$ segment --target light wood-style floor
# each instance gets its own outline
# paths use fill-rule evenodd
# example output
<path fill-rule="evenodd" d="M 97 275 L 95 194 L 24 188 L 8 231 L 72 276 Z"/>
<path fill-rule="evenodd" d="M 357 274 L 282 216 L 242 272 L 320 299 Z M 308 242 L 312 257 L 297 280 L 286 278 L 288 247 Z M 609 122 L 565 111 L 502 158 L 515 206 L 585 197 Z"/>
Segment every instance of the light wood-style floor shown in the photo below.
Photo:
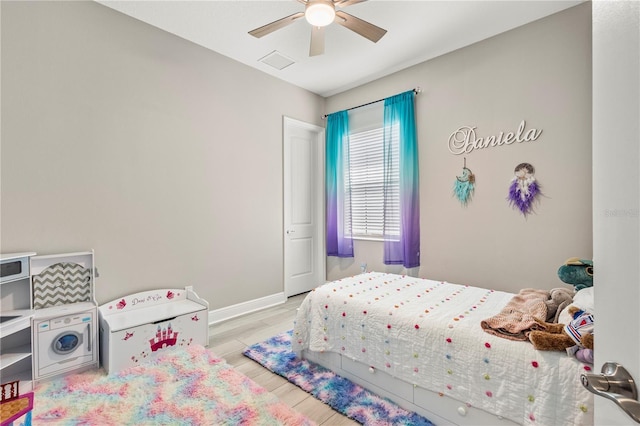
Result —
<path fill-rule="evenodd" d="M 271 372 L 252 360 L 242 355 L 243 350 L 248 346 L 265 340 L 275 335 L 292 329 L 297 309 L 304 298 L 304 294 L 289 298 L 284 304 L 216 324 L 210 327 L 210 343 L 209 348 L 218 356 L 224 358 L 226 362 L 274 394 L 287 404 L 320 425 L 340 426 L 345 425 L 357 425 L 360 424 L 335 411 L 330 407 L 281 377 Z"/>

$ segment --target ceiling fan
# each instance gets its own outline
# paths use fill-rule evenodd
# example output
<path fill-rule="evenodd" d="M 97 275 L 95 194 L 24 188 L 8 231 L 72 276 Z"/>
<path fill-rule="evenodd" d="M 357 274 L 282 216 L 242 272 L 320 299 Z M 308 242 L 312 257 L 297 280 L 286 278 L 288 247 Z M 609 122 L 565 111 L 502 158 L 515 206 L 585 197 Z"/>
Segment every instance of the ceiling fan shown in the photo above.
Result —
<path fill-rule="evenodd" d="M 347 13 L 341 10 L 336 10 L 336 7 L 343 9 L 348 6 L 366 1 L 367 0 L 296 0 L 305 5 L 305 11 L 296 13 L 270 23 L 248 32 L 253 36 L 259 38 L 271 33 L 286 26 L 303 17 L 312 25 L 311 39 L 309 56 L 314 56 L 324 54 L 324 28 L 333 22 L 335 22 L 351 30 L 375 43 L 383 37 L 387 31 L 368 22 Z"/>

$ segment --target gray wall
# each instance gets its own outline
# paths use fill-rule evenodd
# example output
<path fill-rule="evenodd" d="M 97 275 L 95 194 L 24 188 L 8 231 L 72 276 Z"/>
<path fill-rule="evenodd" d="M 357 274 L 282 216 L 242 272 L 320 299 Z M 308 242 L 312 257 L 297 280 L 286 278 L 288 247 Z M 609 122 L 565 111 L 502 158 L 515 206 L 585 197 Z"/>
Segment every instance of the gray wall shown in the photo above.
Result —
<path fill-rule="evenodd" d="M 557 288 L 556 268 L 569 256 L 591 257 L 591 20 L 587 3 L 325 100 L 319 97 L 92 2 L 2 2 L 2 90 L 0 251 L 5 252 L 33 250 L 43 254 L 94 248 L 100 276 L 96 283 L 99 303 L 137 291 L 160 287 L 191 285 L 217 309 L 282 292 L 282 115 L 321 125 L 320 115 L 421 86 L 417 107 L 420 147 L 422 230 L 422 265 L 419 276 L 515 291 L 525 286 Z M 474 200 L 465 209 L 450 195 L 455 176 L 461 173 L 463 157 L 450 154 L 445 143 L 452 131 L 463 125 L 477 126 L 479 137 L 514 130 L 522 120 L 544 132 L 536 142 L 483 149 L 467 155 L 467 164 L 478 177 Z M 534 214 L 526 219 L 509 208 L 504 198 L 515 166 L 521 162 L 533 163 L 545 195 Z M 327 260 L 329 280 L 359 272 L 360 263 L 367 262 L 370 269 L 383 270 L 381 243 L 357 241 L 354 261 Z"/>
<path fill-rule="evenodd" d="M 405 91 L 420 86 L 424 91 L 416 97 L 416 108 L 420 158 L 421 266 L 418 271 L 406 271 L 398 267 L 387 267 L 382 264 L 382 243 L 356 240 L 354 260 L 329 258 L 327 277 L 332 280 L 359 272 L 361 263 L 367 263 L 368 269 L 410 273 L 434 279 L 513 291 L 525 287 L 550 288 L 563 286 L 555 274 L 558 268 L 569 256 L 592 258 L 591 133 L 591 5 L 587 3 L 578 6 L 332 97 L 327 100 L 327 111 L 332 112 Z M 476 150 L 466 155 L 467 165 L 475 174 L 477 185 L 473 199 L 466 209 L 451 195 L 456 176 L 462 174 L 463 156 L 450 154 L 447 144 L 450 134 L 461 126 L 477 126 L 477 137 L 495 135 L 502 131 L 515 131 L 524 118 L 528 128 L 542 129 L 542 134 L 537 141 Z M 534 214 L 526 218 L 510 208 L 506 201 L 507 191 L 515 166 L 523 162 L 532 163 L 544 194 Z"/>
<path fill-rule="evenodd" d="M 321 125 L 324 102 L 322 98 L 93 2 L 1 2 L 2 14 L 1 252 L 34 251 L 43 254 L 95 249 L 99 274 L 96 293 L 99 304 L 136 291 L 192 284 L 214 309 L 283 292 L 282 115 Z"/>

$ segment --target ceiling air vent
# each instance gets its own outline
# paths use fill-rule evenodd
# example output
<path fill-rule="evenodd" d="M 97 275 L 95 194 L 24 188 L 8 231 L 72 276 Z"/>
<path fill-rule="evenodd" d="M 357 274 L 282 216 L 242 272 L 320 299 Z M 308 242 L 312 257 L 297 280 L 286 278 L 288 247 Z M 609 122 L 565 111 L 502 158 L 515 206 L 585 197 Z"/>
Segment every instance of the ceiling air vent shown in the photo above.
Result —
<path fill-rule="evenodd" d="M 293 60 L 287 57 L 276 51 L 274 51 L 258 60 L 264 63 L 279 70 L 281 70 L 294 63 Z"/>

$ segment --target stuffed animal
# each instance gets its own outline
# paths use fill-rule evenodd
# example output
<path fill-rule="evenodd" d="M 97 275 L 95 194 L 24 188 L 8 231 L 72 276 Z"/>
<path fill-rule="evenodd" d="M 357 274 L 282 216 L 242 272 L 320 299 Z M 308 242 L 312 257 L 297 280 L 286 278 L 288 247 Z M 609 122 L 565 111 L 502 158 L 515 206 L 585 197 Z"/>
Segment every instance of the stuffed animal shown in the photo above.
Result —
<path fill-rule="evenodd" d="M 571 305 L 567 311 L 572 315 L 573 320 L 567 324 L 557 323 L 539 323 L 544 330 L 534 330 L 529 334 L 529 338 L 535 349 L 547 351 L 552 350 L 564 350 L 576 346 L 593 350 L 593 334 L 594 320 L 592 314 L 582 311 L 578 307 Z"/>
<path fill-rule="evenodd" d="M 544 302 L 547 307 L 547 314 L 546 321 L 554 323 L 557 323 L 559 315 L 563 310 L 567 306 L 572 302 L 574 297 L 575 291 L 564 288 L 555 288 L 550 291 L 550 298 Z"/>
<path fill-rule="evenodd" d="M 569 305 L 558 313 L 556 322 L 564 324 L 567 324 L 572 321 L 573 317 L 569 312 L 569 309 L 573 306 L 577 307 L 583 311 L 588 312 L 594 315 L 596 314 L 594 300 L 594 287 L 588 287 L 575 293 L 573 300 Z"/>
<path fill-rule="evenodd" d="M 558 270 L 558 276 L 563 282 L 573 285 L 576 290 L 571 303 L 567 306 L 558 310 L 556 315 L 557 323 L 539 322 L 540 330 L 531 331 L 528 338 L 537 350 L 565 350 L 579 359 L 583 359 L 587 362 L 593 359 L 594 338 L 593 333 L 594 322 L 593 307 L 593 261 L 570 257 Z"/>
<path fill-rule="evenodd" d="M 567 349 L 568 354 L 576 357 L 580 361 L 584 363 L 593 364 L 594 362 L 594 350 L 586 348 L 581 348 L 575 345 L 574 347 Z"/>
<path fill-rule="evenodd" d="M 576 257 L 571 257 L 558 270 L 558 277 L 564 282 L 573 285 L 577 291 L 593 286 L 593 277 L 594 273 L 593 262 L 590 260 L 580 259 Z"/>

